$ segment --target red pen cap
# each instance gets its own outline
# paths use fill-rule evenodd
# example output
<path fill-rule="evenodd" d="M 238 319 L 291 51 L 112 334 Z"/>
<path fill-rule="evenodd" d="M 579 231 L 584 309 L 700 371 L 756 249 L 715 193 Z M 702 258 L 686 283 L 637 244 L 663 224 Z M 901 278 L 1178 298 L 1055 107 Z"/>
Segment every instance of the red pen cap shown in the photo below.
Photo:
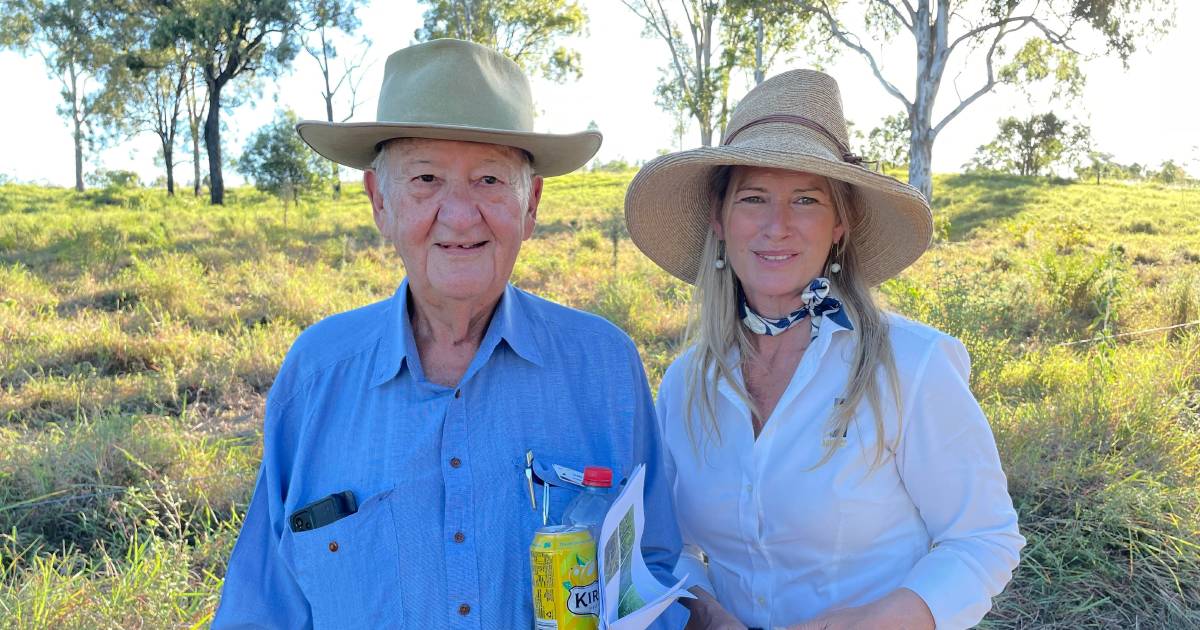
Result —
<path fill-rule="evenodd" d="M 583 482 L 583 486 L 610 488 L 612 487 L 612 472 L 610 468 L 601 466 L 586 466 L 584 470 Z"/>

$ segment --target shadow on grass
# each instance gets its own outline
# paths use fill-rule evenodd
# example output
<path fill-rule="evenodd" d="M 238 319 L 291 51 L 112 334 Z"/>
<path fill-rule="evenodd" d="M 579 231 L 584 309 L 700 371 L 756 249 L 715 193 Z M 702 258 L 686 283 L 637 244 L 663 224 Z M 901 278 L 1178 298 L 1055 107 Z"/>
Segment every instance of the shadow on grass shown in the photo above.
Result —
<path fill-rule="evenodd" d="M 973 236 L 975 231 L 1014 217 L 1041 200 L 1041 192 L 1048 187 L 1066 185 L 1070 181 L 1053 178 L 1032 177 L 998 174 L 959 174 L 938 177 L 934 194 L 933 210 L 935 215 L 948 217 L 950 221 L 949 240 L 953 242 L 968 240 Z"/>

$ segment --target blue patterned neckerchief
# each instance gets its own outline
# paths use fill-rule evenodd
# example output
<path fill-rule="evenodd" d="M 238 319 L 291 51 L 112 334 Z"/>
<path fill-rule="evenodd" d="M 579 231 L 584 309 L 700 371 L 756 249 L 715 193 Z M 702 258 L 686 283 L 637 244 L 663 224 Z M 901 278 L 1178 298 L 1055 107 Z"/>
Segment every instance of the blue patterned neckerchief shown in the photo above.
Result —
<path fill-rule="evenodd" d="M 801 295 L 804 305 L 783 318 L 778 319 L 765 317 L 755 312 L 749 305 L 743 292 L 739 291 L 740 312 L 743 324 L 751 331 L 759 335 L 773 336 L 781 334 L 807 317 L 812 316 L 810 341 L 816 339 L 823 317 L 827 317 L 848 330 L 854 329 L 842 308 L 840 301 L 830 295 L 830 281 L 824 277 L 816 277 Z"/>

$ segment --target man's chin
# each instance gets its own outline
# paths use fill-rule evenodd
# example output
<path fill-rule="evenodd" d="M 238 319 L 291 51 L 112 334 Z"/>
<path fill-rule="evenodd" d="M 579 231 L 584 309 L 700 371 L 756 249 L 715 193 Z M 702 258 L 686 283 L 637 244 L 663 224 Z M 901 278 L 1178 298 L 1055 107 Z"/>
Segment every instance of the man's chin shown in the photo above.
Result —
<path fill-rule="evenodd" d="M 453 279 L 431 279 L 426 288 L 428 292 L 430 300 L 470 303 L 475 302 L 484 305 L 496 300 L 502 293 L 506 283 L 497 281 L 493 278 L 455 278 Z"/>

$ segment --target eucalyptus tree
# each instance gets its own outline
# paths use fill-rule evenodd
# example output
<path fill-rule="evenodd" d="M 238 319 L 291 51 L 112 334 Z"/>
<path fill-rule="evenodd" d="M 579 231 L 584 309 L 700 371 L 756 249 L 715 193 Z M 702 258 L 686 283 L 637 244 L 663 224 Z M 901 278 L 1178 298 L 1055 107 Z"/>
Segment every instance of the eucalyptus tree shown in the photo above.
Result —
<path fill-rule="evenodd" d="M 1001 172 L 1025 176 L 1036 176 L 1049 173 L 1055 167 L 1076 161 L 1086 151 L 1090 136 L 1090 128 L 1060 117 L 1052 111 L 1022 118 L 1006 117 L 998 121 L 998 133 L 992 141 L 978 148 L 975 157 L 967 164 L 968 170 Z"/>
<path fill-rule="evenodd" d="M 187 51 L 176 47 L 149 49 L 133 52 L 127 55 L 126 64 L 131 73 L 130 89 L 126 96 L 127 119 L 133 124 L 135 131 L 153 133 L 159 141 L 161 155 L 164 165 L 168 195 L 173 196 L 175 192 L 175 176 L 177 136 L 180 117 L 186 105 L 187 90 L 194 79 L 194 70 L 191 57 Z"/>
<path fill-rule="evenodd" d="M 124 103 L 122 94 L 126 68 L 119 61 L 120 51 L 126 41 L 120 3 L 91 0 L 0 0 L 0 46 L 14 49 L 25 55 L 36 55 L 42 58 L 50 75 L 60 83 L 62 100 L 56 111 L 70 122 L 74 146 L 74 174 L 76 191 L 84 191 L 84 164 L 86 151 L 104 142 L 104 131 L 119 124 Z"/>
<path fill-rule="evenodd" d="M 341 54 L 334 41 L 339 33 L 351 36 L 362 25 L 356 13 L 362 4 L 361 0 L 304 0 L 302 7 L 303 46 L 305 50 L 317 63 L 323 79 L 321 94 L 325 105 L 326 121 L 331 122 L 345 122 L 353 116 L 358 105 L 357 92 L 364 74 L 363 62 L 371 43 L 365 36 L 358 41 L 359 53 L 355 56 L 346 57 Z M 330 160 L 333 199 L 340 199 L 341 187 L 339 165 Z M 334 117 L 335 100 L 346 105 L 345 113 Z M 348 99 L 338 99 L 338 94 L 348 89 Z"/>
<path fill-rule="evenodd" d="M 804 41 L 804 29 L 811 16 L 803 11 L 797 11 L 789 0 L 681 0 L 678 11 L 669 10 L 662 0 L 621 0 L 626 7 L 643 22 L 645 36 L 660 39 L 668 49 L 668 62 L 656 90 L 656 102 L 662 109 L 672 112 L 685 111 L 697 124 L 703 146 L 710 146 L 724 128 L 730 111 L 728 94 L 731 72 L 738 67 L 751 72 L 756 84 L 761 82 L 772 64 L 781 53 L 793 50 Z"/>
<path fill-rule="evenodd" d="M 909 155 L 909 182 L 932 199 L 931 161 L 934 142 L 947 125 L 977 100 L 1000 85 L 1048 79 L 1065 84 L 1065 89 L 1076 90 L 1083 80 L 1078 61 L 1087 54 L 1077 46 L 1085 32 L 1102 42 L 1096 50 L 1116 55 L 1125 63 L 1145 38 L 1159 34 L 1171 25 L 1173 0 L 862 0 L 852 7 L 830 0 L 795 0 L 796 7 L 816 14 L 827 33 L 844 47 L 862 56 L 885 91 L 901 103 L 910 120 Z M 909 38 L 914 46 L 913 88 L 907 92 L 886 76 L 880 44 L 889 44 L 897 35 Z M 954 90 L 957 100 L 940 118 L 935 116 L 935 104 L 951 61 L 967 75 L 975 74 L 973 85 L 960 93 L 956 80 Z M 862 29 L 852 29 L 844 18 L 852 12 L 862 13 Z M 853 31 L 869 33 L 869 43 Z"/>
<path fill-rule="evenodd" d="M 419 0 L 426 8 L 423 17 L 423 25 L 413 34 L 418 42 L 447 37 L 476 42 L 497 50 L 512 59 L 528 73 L 537 73 L 553 81 L 562 82 L 570 77 L 579 78 L 582 72 L 581 59 L 579 52 L 559 44 L 561 38 L 580 35 L 586 31 L 587 15 L 576 0 Z"/>
<path fill-rule="evenodd" d="M 221 137 L 221 117 L 223 93 L 235 78 L 250 76 L 278 76 L 299 51 L 297 32 L 302 18 L 300 8 L 294 0 L 164 0 L 168 9 L 159 20 L 155 40 L 160 48 L 172 42 L 188 47 L 193 53 L 195 62 L 203 75 L 207 98 L 204 136 L 209 170 L 210 200 L 212 204 L 224 204 Z"/>

